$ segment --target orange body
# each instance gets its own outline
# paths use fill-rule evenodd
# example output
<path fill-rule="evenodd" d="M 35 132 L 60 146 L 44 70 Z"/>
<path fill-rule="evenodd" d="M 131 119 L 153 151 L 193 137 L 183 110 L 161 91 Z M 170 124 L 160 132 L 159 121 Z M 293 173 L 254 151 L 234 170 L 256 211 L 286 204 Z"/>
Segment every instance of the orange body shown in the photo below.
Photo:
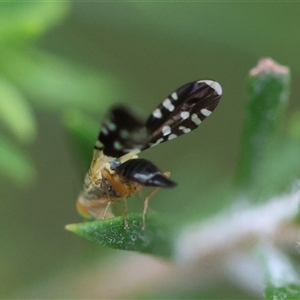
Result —
<path fill-rule="evenodd" d="M 133 194 L 143 189 L 145 187 L 140 184 L 133 181 L 125 181 L 118 175 L 114 172 L 106 168 L 101 171 L 101 180 L 98 180 L 98 184 L 92 188 L 89 186 L 93 186 L 92 181 L 86 178 L 85 188 L 78 198 L 76 205 L 77 210 L 84 218 L 89 219 L 93 219 L 110 218 L 115 216 L 110 209 L 110 204 L 121 200 L 125 200 Z M 97 195 L 93 190 L 98 190 Z M 88 191 L 92 191 L 90 194 Z M 93 198 L 89 195 L 93 195 Z"/>

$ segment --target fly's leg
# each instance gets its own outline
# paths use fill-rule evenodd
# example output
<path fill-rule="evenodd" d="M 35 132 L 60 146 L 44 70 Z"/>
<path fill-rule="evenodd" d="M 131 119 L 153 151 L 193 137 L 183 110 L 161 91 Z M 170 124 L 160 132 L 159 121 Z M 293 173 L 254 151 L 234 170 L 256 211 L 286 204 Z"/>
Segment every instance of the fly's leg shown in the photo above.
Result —
<path fill-rule="evenodd" d="M 142 230 L 145 230 L 146 226 L 146 212 L 147 214 L 149 200 L 158 192 L 160 188 L 158 187 L 156 188 L 145 198 L 144 203 L 143 213 L 142 220 L 143 225 L 142 226 Z"/>
<path fill-rule="evenodd" d="M 102 216 L 101 219 L 105 219 L 105 215 L 106 216 L 110 206 L 112 202 L 109 201 L 106 206 Z"/>
<path fill-rule="evenodd" d="M 129 228 L 128 223 L 127 215 L 128 211 L 127 203 L 127 199 L 125 199 L 127 198 L 123 199 L 124 203 L 124 229 L 128 229 Z"/>
<path fill-rule="evenodd" d="M 142 220 L 142 230 L 145 230 L 146 226 L 146 215 L 148 208 L 149 200 L 159 191 L 160 187 L 157 187 L 145 198 L 144 203 L 143 213 Z M 164 172 L 163 175 L 168 178 L 169 176 L 170 178 L 170 172 Z"/>
<path fill-rule="evenodd" d="M 104 176 L 104 172 L 102 170 L 101 174 L 103 179 L 103 184 L 107 198 L 107 202 L 108 201 L 105 209 L 102 215 L 101 219 L 104 219 L 107 213 L 110 206 L 113 202 L 109 194 L 108 188 L 105 180 L 107 178 Z"/>
<path fill-rule="evenodd" d="M 128 228 L 127 211 L 127 203 L 126 199 L 131 193 L 131 192 L 128 186 L 123 182 L 119 176 L 115 174 L 110 174 L 105 168 L 102 172 L 103 184 L 106 194 L 108 201 L 106 209 L 103 215 L 103 219 L 105 217 L 105 213 L 106 213 L 111 203 L 114 203 L 114 200 L 123 200 L 124 202 L 124 228 L 126 229 Z M 108 186 L 107 181 L 110 185 L 112 190 L 116 192 L 119 195 L 118 198 L 112 199 L 110 195 Z"/>

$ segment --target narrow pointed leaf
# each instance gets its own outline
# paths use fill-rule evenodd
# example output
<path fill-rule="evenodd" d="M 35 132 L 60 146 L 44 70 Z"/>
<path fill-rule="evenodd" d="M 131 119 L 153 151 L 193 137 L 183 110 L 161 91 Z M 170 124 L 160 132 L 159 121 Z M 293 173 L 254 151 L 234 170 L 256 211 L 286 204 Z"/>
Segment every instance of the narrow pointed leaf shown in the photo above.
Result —
<path fill-rule="evenodd" d="M 267 150 L 274 138 L 278 137 L 280 126 L 282 123 L 289 97 L 290 83 L 290 73 L 288 68 L 280 65 L 268 58 L 259 61 L 258 66 L 251 70 L 250 73 L 248 86 L 249 100 L 247 107 L 247 113 L 242 136 L 242 142 L 237 177 L 237 182 L 241 187 L 246 188 L 252 185 L 255 178 L 259 171 L 259 167 L 264 159 Z"/>
<path fill-rule="evenodd" d="M 37 126 L 34 114 L 32 110 L 30 105 L 23 96 L 18 90 L 17 87 L 0 77 L 0 121 L 6 125 L 20 141 L 24 142 L 28 142 L 32 141 L 35 137 L 37 132 Z"/>
<path fill-rule="evenodd" d="M 115 218 L 82 223 L 66 225 L 66 229 L 74 233 L 98 244 L 104 245 L 115 249 L 135 251 L 165 257 L 171 257 L 173 253 L 173 243 L 174 237 L 169 226 L 164 219 L 154 214 L 147 215 L 146 227 L 144 231 L 142 228 L 142 215 L 138 214 L 130 214 L 128 217 L 128 228 L 124 229 L 124 217 L 118 217 Z"/>
<path fill-rule="evenodd" d="M 296 181 L 300 176 L 300 162 L 299 158 L 300 148 L 300 141 L 287 137 L 282 137 L 273 142 L 271 148 L 268 152 L 268 154 L 259 168 L 259 172 L 253 180 L 253 186 L 256 186 L 251 193 L 254 197 L 260 197 L 262 196 L 266 199 L 289 191 Z"/>
<path fill-rule="evenodd" d="M 0 44 L 17 43 L 23 42 L 23 40 L 28 39 L 36 38 L 42 35 L 47 30 L 57 24 L 65 15 L 69 9 L 71 3 L 65 2 L 31 2 L 27 1 L 22 3 L 22 1 L 14 2 L 16 1 L 5 1 L 5 3 L 1 3 L 0 18 Z"/>
<path fill-rule="evenodd" d="M 40 106 L 55 110 L 62 110 L 70 107 L 79 108 L 85 111 L 93 112 L 108 108 L 121 94 L 124 96 L 125 90 L 117 81 L 108 75 L 98 72 L 93 72 L 85 68 L 53 55 L 45 53 L 33 48 L 22 49 L 22 52 L 9 50 L 3 54 L 7 59 L 0 61 L 0 70 L 7 75 L 8 78 L 19 86 Z"/>
<path fill-rule="evenodd" d="M 2 136 L 0 138 L 0 174 L 12 180 L 19 185 L 27 185 L 31 183 L 35 176 L 35 171 L 28 157 L 23 153 L 19 149 L 13 145 Z"/>

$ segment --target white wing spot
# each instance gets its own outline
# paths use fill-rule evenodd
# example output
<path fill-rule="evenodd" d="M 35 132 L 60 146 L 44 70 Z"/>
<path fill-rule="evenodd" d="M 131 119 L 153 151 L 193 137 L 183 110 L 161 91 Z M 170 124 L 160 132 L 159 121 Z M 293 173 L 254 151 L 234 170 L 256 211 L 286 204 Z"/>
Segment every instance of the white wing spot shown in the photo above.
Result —
<path fill-rule="evenodd" d="M 221 96 L 222 94 L 222 88 L 220 84 L 218 82 L 210 80 L 201 80 L 196 83 L 199 83 L 203 82 L 205 83 L 211 87 L 213 89 L 214 89 L 217 94 Z"/>
<path fill-rule="evenodd" d="M 160 110 L 159 109 L 155 109 L 153 113 L 153 116 L 158 119 L 160 119 L 162 116 L 162 114 Z"/>
<path fill-rule="evenodd" d="M 179 129 L 183 131 L 184 133 L 188 133 L 192 130 L 191 129 L 183 126 L 179 126 Z"/>
<path fill-rule="evenodd" d="M 153 147 L 161 143 L 161 142 L 165 139 L 161 138 L 159 139 L 154 143 L 150 145 L 152 146 L 150 147 Z"/>
<path fill-rule="evenodd" d="M 110 122 L 109 122 L 106 124 L 109 130 L 111 131 L 115 131 L 116 129 L 116 125 L 114 123 Z"/>
<path fill-rule="evenodd" d="M 178 100 L 178 96 L 176 92 L 175 92 L 171 94 L 171 96 L 174 100 Z"/>
<path fill-rule="evenodd" d="M 108 135 L 108 131 L 104 126 L 101 130 L 101 131 L 104 135 Z"/>
<path fill-rule="evenodd" d="M 168 98 L 164 100 L 163 103 L 162 103 L 165 108 L 171 112 L 173 111 L 175 107 L 174 106 L 171 102 L 170 99 L 169 100 Z"/>
<path fill-rule="evenodd" d="M 95 144 L 95 147 L 100 148 L 102 147 L 102 145 L 100 141 L 98 139 Z"/>
<path fill-rule="evenodd" d="M 208 117 L 212 112 L 210 110 L 203 108 L 205 109 L 201 109 L 200 111 L 204 116 Z"/>
<path fill-rule="evenodd" d="M 165 136 L 171 133 L 171 129 L 170 126 L 165 126 L 162 128 L 163 136 Z"/>
<path fill-rule="evenodd" d="M 113 145 L 114 147 L 114 149 L 119 150 L 123 149 L 122 148 L 121 144 L 119 143 L 121 142 L 115 141 Z"/>
<path fill-rule="evenodd" d="M 181 115 L 181 118 L 185 120 L 185 119 L 189 118 L 190 114 L 190 113 L 186 111 L 182 111 L 184 112 L 181 112 L 180 117 Z"/>
<path fill-rule="evenodd" d="M 129 132 L 126 130 L 122 129 L 120 132 L 120 136 L 124 139 L 125 139 L 129 136 Z"/>
<path fill-rule="evenodd" d="M 201 122 L 200 118 L 196 115 L 198 114 L 193 113 L 195 114 L 192 114 L 191 120 L 198 126 Z"/>
<path fill-rule="evenodd" d="M 168 137 L 168 140 L 171 140 L 176 138 L 178 136 L 174 134 L 170 134 Z"/>

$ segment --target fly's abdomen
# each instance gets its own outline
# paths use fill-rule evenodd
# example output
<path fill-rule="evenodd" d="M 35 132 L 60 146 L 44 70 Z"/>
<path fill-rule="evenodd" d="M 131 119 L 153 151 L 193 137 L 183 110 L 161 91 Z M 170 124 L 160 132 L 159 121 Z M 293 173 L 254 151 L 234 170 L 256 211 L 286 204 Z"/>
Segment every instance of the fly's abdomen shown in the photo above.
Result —
<path fill-rule="evenodd" d="M 176 183 L 167 178 L 153 163 L 148 160 L 144 159 L 132 159 L 127 161 L 116 167 L 115 172 L 120 176 L 127 181 L 134 181 L 139 183 L 145 186 L 164 187 L 175 187 Z"/>

